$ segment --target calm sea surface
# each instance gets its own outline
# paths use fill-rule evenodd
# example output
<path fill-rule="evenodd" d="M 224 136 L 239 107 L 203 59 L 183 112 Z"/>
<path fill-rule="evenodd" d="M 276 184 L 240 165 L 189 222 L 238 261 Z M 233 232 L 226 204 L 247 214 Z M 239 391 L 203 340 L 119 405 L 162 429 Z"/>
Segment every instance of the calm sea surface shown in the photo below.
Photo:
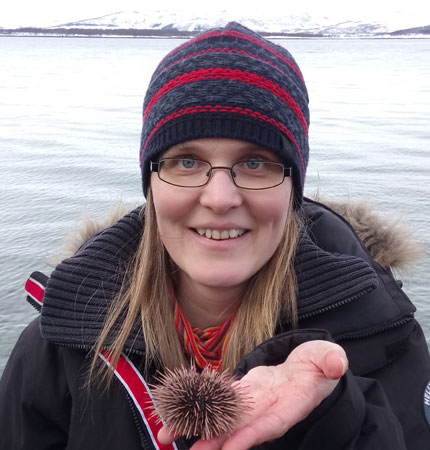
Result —
<path fill-rule="evenodd" d="M 55 251 L 85 211 L 101 219 L 106 215 L 112 203 L 121 199 L 133 205 L 142 203 L 138 157 L 142 100 L 151 75 L 161 58 L 182 41 L 173 39 L 117 39 L 0 37 L 0 285 L 3 293 L 0 302 L 0 374 L 19 334 L 36 314 L 26 301 L 23 286 L 28 275 L 35 270 L 50 272 L 46 261 Z M 430 343 L 430 250 L 430 40 L 277 40 L 292 52 L 302 69 L 308 86 L 311 102 L 311 155 L 307 178 L 307 195 L 312 195 L 319 189 L 323 196 L 332 199 L 365 199 L 388 218 L 402 220 L 408 225 L 411 236 L 421 245 L 423 256 L 418 265 L 402 275 L 406 291 L 418 308 L 418 317 Z"/>

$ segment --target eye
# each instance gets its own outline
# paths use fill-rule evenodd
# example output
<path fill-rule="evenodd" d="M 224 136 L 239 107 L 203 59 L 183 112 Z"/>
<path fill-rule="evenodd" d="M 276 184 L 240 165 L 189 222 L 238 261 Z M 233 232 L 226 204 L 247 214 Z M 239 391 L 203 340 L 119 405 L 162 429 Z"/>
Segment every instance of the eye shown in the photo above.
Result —
<path fill-rule="evenodd" d="M 262 169 L 264 166 L 264 161 L 258 158 L 251 158 L 249 159 L 243 163 L 246 168 L 252 170 Z"/>
<path fill-rule="evenodd" d="M 197 161 L 193 159 L 187 158 L 183 158 L 178 160 L 178 164 L 180 168 L 189 169 L 195 168 L 197 165 Z"/>

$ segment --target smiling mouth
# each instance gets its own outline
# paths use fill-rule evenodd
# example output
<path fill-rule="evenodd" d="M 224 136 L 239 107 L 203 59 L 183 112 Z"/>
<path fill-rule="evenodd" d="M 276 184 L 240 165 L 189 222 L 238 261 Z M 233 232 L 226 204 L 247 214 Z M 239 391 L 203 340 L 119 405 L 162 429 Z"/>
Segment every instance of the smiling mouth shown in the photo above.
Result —
<path fill-rule="evenodd" d="M 200 235 L 205 237 L 209 239 L 220 240 L 235 239 L 245 234 L 249 230 L 241 229 L 222 230 L 210 229 L 194 229 L 194 231 Z"/>

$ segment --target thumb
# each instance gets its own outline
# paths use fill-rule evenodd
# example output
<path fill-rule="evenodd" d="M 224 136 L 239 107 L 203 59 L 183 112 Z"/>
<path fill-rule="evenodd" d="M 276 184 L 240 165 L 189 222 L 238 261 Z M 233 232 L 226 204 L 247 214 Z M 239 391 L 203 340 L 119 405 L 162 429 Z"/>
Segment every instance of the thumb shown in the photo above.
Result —
<path fill-rule="evenodd" d="M 348 361 L 345 352 L 341 347 L 334 349 L 327 352 L 324 357 L 321 368 L 325 376 L 330 379 L 339 379 L 344 375 L 348 368 Z"/>
<path fill-rule="evenodd" d="M 345 352 L 343 348 L 337 344 L 328 341 L 318 340 L 314 340 L 312 341 L 308 341 L 298 346 L 290 355 L 287 360 L 290 359 L 304 363 L 309 363 L 316 367 L 319 371 L 323 373 L 326 378 L 336 380 L 343 376 L 348 367 L 348 360 Z"/>
<path fill-rule="evenodd" d="M 165 426 L 163 426 L 159 431 L 157 435 L 157 438 L 160 443 L 164 445 L 168 445 L 172 443 L 180 437 L 180 436 L 176 434 Z"/>

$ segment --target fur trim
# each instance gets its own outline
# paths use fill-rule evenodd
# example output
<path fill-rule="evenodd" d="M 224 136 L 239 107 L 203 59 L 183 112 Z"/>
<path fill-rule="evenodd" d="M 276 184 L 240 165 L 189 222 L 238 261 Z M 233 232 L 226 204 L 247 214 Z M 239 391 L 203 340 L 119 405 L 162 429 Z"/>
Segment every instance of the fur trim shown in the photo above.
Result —
<path fill-rule="evenodd" d="M 74 229 L 68 234 L 59 250 L 51 257 L 49 257 L 47 261 L 48 265 L 54 268 L 65 259 L 73 256 L 82 245 L 90 239 L 105 229 L 111 226 L 121 219 L 125 215 L 131 211 L 131 208 L 121 201 L 119 201 L 112 205 L 111 205 L 109 213 L 105 219 L 101 221 L 99 221 L 87 213 L 83 213 L 80 220 Z"/>
<path fill-rule="evenodd" d="M 340 215 L 349 222 L 369 251 L 374 260 L 386 269 L 390 268 L 399 271 L 407 269 L 420 257 L 420 251 L 418 245 L 409 238 L 410 234 L 409 230 L 400 222 L 400 219 L 388 219 L 376 213 L 372 207 L 366 202 L 339 202 L 324 200 L 321 202 Z"/>
<path fill-rule="evenodd" d="M 317 199 L 314 200 L 324 204 L 346 219 L 352 226 L 372 256 L 381 266 L 399 271 L 407 269 L 417 260 L 420 255 L 419 247 L 410 239 L 408 230 L 397 220 L 388 220 L 374 212 L 373 208 L 364 202 L 339 202 Z M 115 223 L 132 209 L 122 202 L 118 202 L 111 206 L 109 214 L 105 220 L 98 221 L 87 214 L 83 215 L 75 230 L 69 234 L 59 252 L 47 260 L 50 266 L 55 267 L 64 259 L 72 256 L 84 243 L 97 234 Z"/>

